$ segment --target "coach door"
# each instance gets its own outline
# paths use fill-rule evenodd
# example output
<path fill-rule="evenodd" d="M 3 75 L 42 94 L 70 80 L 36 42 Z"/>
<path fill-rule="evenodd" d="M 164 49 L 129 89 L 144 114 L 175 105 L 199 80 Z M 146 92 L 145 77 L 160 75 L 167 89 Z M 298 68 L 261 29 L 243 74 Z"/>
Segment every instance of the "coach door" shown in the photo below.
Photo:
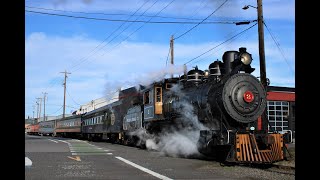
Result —
<path fill-rule="evenodd" d="M 162 114 L 162 104 L 163 106 L 162 99 L 162 87 L 157 87 L 156 85 L 155 90 L 155 114 Z"/>

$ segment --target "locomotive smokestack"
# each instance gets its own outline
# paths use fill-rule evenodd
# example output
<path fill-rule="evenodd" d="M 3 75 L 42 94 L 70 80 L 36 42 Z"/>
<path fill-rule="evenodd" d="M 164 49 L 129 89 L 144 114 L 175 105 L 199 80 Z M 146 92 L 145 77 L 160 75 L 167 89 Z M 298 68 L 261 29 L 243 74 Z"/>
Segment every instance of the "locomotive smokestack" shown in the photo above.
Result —
<path fill-rule="evenodd" d="M 240 47 L 239 50 L 239 52 L 246 52 L 246 48 L 244 47 Z"/>

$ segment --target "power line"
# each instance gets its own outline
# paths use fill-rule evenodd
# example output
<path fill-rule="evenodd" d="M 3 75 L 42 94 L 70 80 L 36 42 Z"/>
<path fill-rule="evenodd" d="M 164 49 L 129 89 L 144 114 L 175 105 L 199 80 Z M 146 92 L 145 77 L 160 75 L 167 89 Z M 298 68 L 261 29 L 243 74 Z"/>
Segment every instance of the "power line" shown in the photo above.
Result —
<path fill-rule="evenodd" d="M 93 52 L 101 45 L 110 37 L 126 23 L 127 22 L 124 22 L 114 31 L 97 46 L 90 52 L 89 56 L 85 57 L 87 58 L 83 58 L 79 61 L 81 62 L 71 67 L 72 68 L 76 67 L 76 66 L 81 64 L 84 61 L 90 57 L 90 53 L 91 55 L 95 54 Z M 140 10 L 144 5 L 150 1 L 151 0 L 147 0 L 149 1 L 145 1 L 132 15 L 128 18 L 128 20 Z M 75 102 L 73 98 L 71 97 L 69 93 L 68 93 L 71 98 L 76 104 L 80 105 L 79 103 Z M 113 40 L 112 38 L 112 40 L 107 43 L 109 43 Z M 155 3 L 150 7 L 151 8 Z M 121 31 L 120 35 L 122 33 Z M 100 47 L 99 51 L 101 49 Z M 128 29 L 128 26 L 127 27 Z"/>
<path fill-rule="evenodd" d="M 209 57 L 210 56 L 214 55 L 215 54 L 217 53 L 215 52 L 222 50 L 223 47 L 221 47 L 221 48 L 214 52 L 209 54 L 206 56 L 192 63 L 193 64 L 195 64 Z M 237 39 L 236 38 L 231 40 L 227 43 L 225 44 L 229 44 L 233 42 L 233 40 Z M 247 34 L 248 35 L 243 37 L 247 37 L 251 34 Z M 248 39 L 246 38 L 241 38 L 244 39 Z"/>
<path fill-rule="evenodd" d="M 132 15 L 123 13 L 107 13 L 91 12 L 75 11 L 71 11 L 55 9 L 39 7 L 29 6 L 24 6 L 27 8 L 38 9 L 42 10 L 46 10 L 60 12 L 72 13 L 87 14 L 97 15 L 114 16 L 132 16 Z M 193 18 L 179 17 L 161 16 L 153 16 L 159 18 L 175 19 L 192 20 L 194 21 L 201 20 L 203 19 Z M 150 17 L 154 17 L 151 15 L 142 15 L 136 14 L 138 15 L 133 15 L 134 16 Z"/>
<path fill-rule="evenodd" d="M 199 7 L 198 9 L 194 11 L 193 15 L 189 16 L 189 18 L 193 17 L 194 16 L 198 13 L 200 9 L 206 7 L 210 1 L 208 0 L 207 1 L 207 2 L 203 7 Z M 179 30 L 174 33 L 173 34 L 174 37 Z M 204 0 L 199 4 L 203 4 L 205 0 Z M 203 19 L 198 19 L 201 20 Z"/>
<path fill-rule="evenodd" d="M 177 19 L 188 20 L 195 21 L 202 20 L 204 19 L 185 17 L 179 17 L 161 16 L 143 15 L 141 14 L 133 15 L 122 13 L 106 13 L 92 12 L 75 11 L 71 11 L 55 9 L 39 7 L 29 6 L 24 6 L 27 8 L 38 9 L 42 10 L 46 10 L 60 12 L 72 13 L 87 14 L 97 15 L 114 16 L 128 16 L 151 17 L 161 18 L 168 19 Z M 200 3 L 201 5 L 203 1 L 206 1 L 204 0 Z M 40 11 L 36 11 L 34 12 L 38 12 Z M 238 21 L 242 21 L 244 20 L 240 20 Z M 208 4 L 207 2 L 206 5 Z"/>
<path fill-rule="evenodd" d="M 250 29 L 256 25 L 257 25 L 257 23 L 248 28 L 235 35 L 221 43 L 205 52 L 190 60 L 183 64 L 187 64 L 196 59 L 211 51 L 216 48 L 229 41 L 241 34 Z"/>
<path fill-rule="evenodd" d="M 112 48 L 114 48 L 118 46 L 119 45 L 130 37 L 136 32 L 142 28 L 145 24 L 144 22 L 144 24 L 143 24 L 128 36 L 119 43 Z M 157 13 L 156 13 L 155 17 L 156 16 L 159 14 L 171 4 L 174 3 L 172 2 L 176 0 L 173 0 L 164 7 Z M 149 22 L 150 22 L 152 18 L 151 18 L 145 23 Z"/>
<path fill-rule="evenodd" d="M 46 103 L 46 106 L 62 106 L 59 104 L 50 104 Z M 68 105 L 66 105 L 66 107 L 73 108 L 78 108 L 73 106 Z M 24 103 L 27 104 L 34 104 L 32 103 Z"/>
<path fill-rule="evenodd" d="M 58 110 L 53 113 L 51 113 L 52 115 L 55 114 L 63 108 L 65 106 L 61 106 Z"/>
<path fill-rule="evenodd" d="M 188 30 L 184 33 L 174 39 L 174 40 L 178 39 L 186 34 L 198 26 L 206 20 L 218 10 L 229 0 L 224 1 L 215 11 L 214 11 L 204 19 L 200 22 Z"/>
<path fill-rule="evenodd" d="M 132 23 L 130 24 L 126 27 L 118 34 L 110 40 L 103 46 L 98 50 L 100 50 L 104 48 L 105 46 L 111 42 L 120 35 L 127 29 L 132 25 Z M 160 0 L 156 0 L 155 2 L 142 13 L 142 15 L 144 14 L 158 2 Z M 83 63 L 83 62 L 88 60 L 89 57 L 92 57 L 90 56 L 86 58 L 86 59 L 79 63 L 79 64 Z M 135 13 L 142 8 L 145 4 L 145 2 L 138 10 L 137 9 Z M 80 67 L 76 69 L 73 71 L 73 72 L 79 69 L 80 69 Z M 135 19 L 136 21 L 139 17 Z M 121 26 L 125 23 L 127 22 L 124 22 Z M 118 30 L 120 27 L 117 29 Z M 94 55 L 93 53 L 92 55 Z"/>
<path fill-rule="evenodd" d="M 143 23 L 142 25 L 130 34 L 124 39 L 114 46 L 108 51 L 109 52 L 118 46 L 123 42 L 133 35 L 133 34 L 141 29 L 146 23 Z M 155 16 L 159 15 L 159 14 L 171 4 L 174 3 L 172 2 L 176 0 L 173 0 L 169 3 L 154 15 Z M 151 8 L 156 2 L 159 2 L 157 1 L 159 0 L 155 1 L 153 5 L 147 9 L 147 10 Z M 147 22 L 151 21 L 152 19 L 151 17 Z M 103 53 L 105 54 L 101 54 L 101 56 L 105 55 L 107 52 Z M 73 71 L 73 72 L 79 69 L 79 68 Z"/>
<path fill-rule="evenodd" d="M 288 66 L 292 71 L 294 74 L 295 72 L 293 68 L 292 68 L 288 62 L 286 57 L 284 55 L 283 51 L 280 47 L 280 45 L 278 41 L 276 41 L 275 37 L 274 37 L 268 27 L 265 22 L 263 22 L 268 31 L 274 42 L 278 48 L 278 50 L 279 50 L 281 54 Z"/>
<path fill-rule="evenodd" d="M 72 101 L 78 105 L 81 105 L 75 101 L 71 96 L 68 91 L 67 89 L 67 94 L 68 94 Z"/>
<path fill-rule="evenodd" d="M 233 22 L 223 21 L 215 21 L 203 22 L 204 20 L 201 22 L 180 21 L 153 21 L 135 20 L 126 20 L 116 19 L 98 18 L 91 17 L 79 16 L 68 15 L 62 14 L 50 13 L 37 11 L 25 10 L 26 12 L 33 13 L 49 15 L 56 16 L 74 18 L 78 19 L 97 20 L 102 21 L 121 22 L 129 22 L 140 23 L 159 24 L 198 24 L 190 30 L 188 31 L 190 31 L 194 28 L 200 24 L 235 24 L 238 22 L 232 21 Z M 229 0 L 225 0 L 227 1 Z"/>
<path fill-rule="evenodd" d="M 197 10 L 195 10 L 192 16 L 189 17 L 191 17 L 195 16 L 199 11 L 201 8 L 200 6 Z M 170 45 L 169 48 L 169 49 L 166 60 L 166 65 L 167 67 L 168 58 L 170 53 L 171 47 Z M 174 34 L 173 32 L 173 37 L 174 37 L 177 32 L 180 30 L 182 30 L 180 29 L 176 31 L 175 32 Z M 206 5 L 210 2 L 208 0 L 206 4 L 205 5 L 205 6 L 202 7 L 202 8 L 206 6 L 208 6 Z M 200 4 L 202 5 L 203 4 L 205 0 L 203 0 Z M 183 27 L 185 25 L 184 23 Z M 175 39 L 171 40 L 173 41 Z"/>
<path fill-rule="evenodd" d="M 94 51 L 108 39 L 123 26 L 126 22 L 124 22 L 106 38 L 97 46 L 94 48 L 86 58 L 82 58 L 79 63 L 75 65 L 70 68 L 71 69 L 79 65 L 83 62 L 85 61 L 93 55 L 96 53 L 93 53 Z M 149 0 L 147 1 L 140 6 L 129 18 L 126 19 L 128 20 L 140 10 L 146 3 L 150 1 L 151 0 Z M 98 51 L 102 49 L 114 39 L 115 39 L 115 37 L 119 36 L 123 31 L 121 32 L 116 36 L 109 41 L 103 46 L 98 49 Z M 128 26 L 124 29 L 126 29 L 130 26 Z M 91 54 L 92 53 L 94 54 Z"/>

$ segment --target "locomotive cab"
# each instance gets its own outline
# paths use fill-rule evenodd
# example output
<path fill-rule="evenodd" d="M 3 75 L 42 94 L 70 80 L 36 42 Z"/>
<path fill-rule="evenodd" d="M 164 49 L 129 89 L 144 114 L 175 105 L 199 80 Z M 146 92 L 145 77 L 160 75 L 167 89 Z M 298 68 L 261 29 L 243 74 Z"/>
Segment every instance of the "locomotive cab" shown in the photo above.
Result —
<path fill-rule="evenodd" d="M 171 116 L 168 116 L 168 114 L 172 109 L 172 101 L 168 101 L 168 94 L 170 94 L 170 90 L 174 85 L 179 83 L 179 78 L 168 78 L 170 79 L 165 79 L 159 82 L 155 82 L 147 87 L 142 91 L 143 97 L 144 114 L 143 116 L 146 129 L 158 128 L 157 132 L 158 131 L 161 131 L 161 128 L 159 129 L 160 128 L 162 123 L 166 122 L 171 120 Z"/>

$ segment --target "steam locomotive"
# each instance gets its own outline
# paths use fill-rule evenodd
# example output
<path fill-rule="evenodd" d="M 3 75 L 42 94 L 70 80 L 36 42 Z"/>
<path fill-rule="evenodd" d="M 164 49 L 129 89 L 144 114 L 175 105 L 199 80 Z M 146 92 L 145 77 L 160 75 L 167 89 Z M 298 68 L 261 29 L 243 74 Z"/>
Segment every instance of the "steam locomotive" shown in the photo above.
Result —
<path fill-rule="evenodd" d="M 76 137 L 92 140 L 106 140 L 128 145 L 138 145 L 142 147 L 148 146 L 148 139 L 156 139 L 164 133 L 184 130 L 197 132 L 197 149 L 202 154 L 223 161 L 239 163 L 272 163 L 284 159 L 283 140 L 283 135 L 276 133 L 267 133 L 255 130 L 255 124 L 266 108 L 266 91 L 258 79 L 250 74 L 255 70 L 251 66 L 252 56 L 242 47 L 237 51 L 226 51 L 222 57 L 222 61 L 217 60 L 209 65 L 208 70 L 202 71 L 195 67 L 181 76 L 164 79 L 146 86 L 135 87 L 120 91 L 119 100 L 90 112 L 72 117 L 54 120 L 53 136 Z"/>

